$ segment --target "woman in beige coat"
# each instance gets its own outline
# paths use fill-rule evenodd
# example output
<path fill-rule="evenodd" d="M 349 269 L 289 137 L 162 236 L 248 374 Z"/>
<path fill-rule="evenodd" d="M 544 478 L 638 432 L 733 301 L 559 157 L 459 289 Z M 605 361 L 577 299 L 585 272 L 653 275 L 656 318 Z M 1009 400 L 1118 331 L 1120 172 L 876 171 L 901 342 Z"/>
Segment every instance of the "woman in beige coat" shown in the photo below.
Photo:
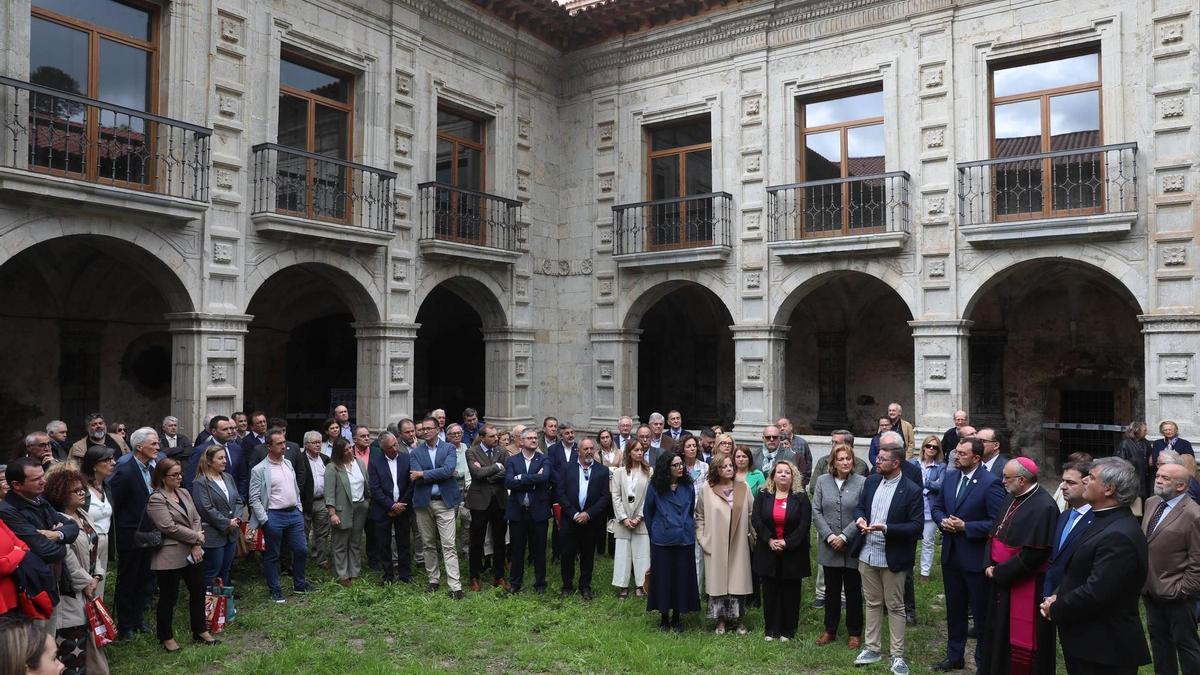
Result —
<path fill-rule="evenodd" d="M 54 508 L 73 520 L 80 526 L 80 534 L 67 549 L 64 559 L 65 575 L 71 586 L 71 593 L 62 592 L 54 613 L 55 638 L 60 661 L 64 663 L 66 673 L 93 673 L 102 675 L 110 672 L 104 652 L 96 647 L 90 633 L 84 607 L 96 595 L 100 581 L 95 571 L 98 557 L 98 536 L 86 512 L 87 482 L 84 475 L 67 464 L 61 464 L 48 474 L 44 495 Z"/>
<path fill-rule="evenodd" d="M 147 499 L 146 516 L 162 534 L 163 545 L 153 552 L 150 567 L 157 573 L 159 596 L 156 612 L 156 633 L 165 650 L 169 652 L 179 651 L 180 647 L 174 638 L 172 623 L 180 582 L 184 582 L 188 592 L 188 612 L 192 637 L 195 642 L 211 645 L 220 643 L 208 631 L 205 619 L 205 594 L 203 563 L 203 548 L 204 538 L 200 516 L 188 491 L 181 487 L 183 466 L 175 460 L 167 458 L 158 461 L 152 476 L 153 493 Z"/>
<path fill-rule="evenodd" d="M 751 559 L 749 546 L 751 497 L 745 482 L 736 481 L 732 457 L 715 457 L 708 473 L 707 480 L 697 491 L 695 511 L 696 537 L 698 544 L 703 548 L 705 560 L 705 588 L 709 596 L 708 616 L 717 620 L 716 634 L 724 634 L 726 621 L 733 621 L 739 635 L 748 632 L 743 623 L 747 598 L 752 592 Z"/>
<path fill-rule="evenodd" d="M 650 565 L 650 548 L 649 535 L 644 521 L 643 507 L 652 471 L 645 460 L 646 448 L 634 440 L 627 445 L 622 464 L 613 470 L 610 477 L 610 491 L 614 515 L 614 534 L 615 541 L 613 571 L 613 585 L 619 588 L 618 597 L 623 599 L 628 598 L 631 572 L 638 597 L 644 596 L 643 584 Z"/>

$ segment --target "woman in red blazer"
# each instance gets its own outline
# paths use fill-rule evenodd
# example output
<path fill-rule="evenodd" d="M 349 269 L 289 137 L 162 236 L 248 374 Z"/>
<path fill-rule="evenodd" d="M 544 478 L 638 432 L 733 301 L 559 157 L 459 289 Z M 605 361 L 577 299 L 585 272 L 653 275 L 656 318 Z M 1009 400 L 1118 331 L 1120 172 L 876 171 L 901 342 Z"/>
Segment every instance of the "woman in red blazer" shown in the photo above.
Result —
<path fill-rule="evenodd" d="M 11 575 L 29 550 L 25 543 L 18 538 L 1 519 L 0 522 L 0 615 L 17 608 L 17 598 L 16 587 Z"/>

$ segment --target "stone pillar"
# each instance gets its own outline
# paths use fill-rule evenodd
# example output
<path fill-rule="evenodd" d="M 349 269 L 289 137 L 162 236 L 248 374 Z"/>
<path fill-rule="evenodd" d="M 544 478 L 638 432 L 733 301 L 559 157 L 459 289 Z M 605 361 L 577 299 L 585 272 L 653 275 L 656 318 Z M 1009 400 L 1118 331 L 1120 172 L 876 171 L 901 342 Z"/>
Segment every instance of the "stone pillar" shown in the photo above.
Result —
<path fill-rule="evenodd" d="M 734 344 L 735 412 L 733 436 L 737 442 L 761 443 L 761 432 L 764 427 L 774 422 L 783 412 L 785 397 L 785 353 L 787 337 L 790 327 L 785 325 L 734 326 L 730 326 Z"/>
<path fill-rule="evenodd" d="M 509 328 L 483 329 L 483 338 L 485 345 L 485 390 L 484 413 L 487 421 L 501 427 L 510 427 L 519 423 L 530 423 L 532 419 L 531 390 L 532 348 L 535 337 L 534 329 Z"/>
<path fill-rule="evenodd" d="M 591 416 L 587 427 L 593 430 L 606 428 L 615 430 L 620 416 L 628 415 L 637 420 L 638 350 L 642 329 L 595 329 L 588 332 L 592 349 L 593 385 L 591 400 Z"/>
<path fill-rule="evenodd" d="M 172 380 L 171 413 L 179 418 L 181 428 L 193 436 L 202 428 L 207 417 L 211 414 L 228 415 L 242 406 L 244 386 L 244 365 L 245 339 L 252 316 L 187 312 L 165 314 L 172 337 Z"/>
<path fill-rule="evenodd" d="M 908 322 L 913 331 L 914 349 L 914 410 L 907 415 L 914 420 L 916 434 L 934 433 L 939 435 L 953 425 L 953 414 L 958 408 L 969 411 L 968 338 L 973 322 L 966 320 L 916 320 Z"/>
<path fill-rule="evenodd" d="M 413 415 L 412 384 L 412 361 L 418 324 L 385 321 L 353 323 L 357 345 L 356 400 L 355 421 L 365 424 L 374 431 L 382 431 L 389 423 Z"/>
<path fill-rule="evenodd" d="M 1157 424 L 1168 418 L 1178 423 L 1181 437 L 1193 438 L 1200 434 L 1200 420 L 1197 413 L 1197 355 L 1200 351 L 1200 315 L 1173 314 L 1169 315 L 1139 315 L 1145 337 L 1144 357 L 1145 377 L 1145 417 L 1152 435 L 1157 435 Z"/>

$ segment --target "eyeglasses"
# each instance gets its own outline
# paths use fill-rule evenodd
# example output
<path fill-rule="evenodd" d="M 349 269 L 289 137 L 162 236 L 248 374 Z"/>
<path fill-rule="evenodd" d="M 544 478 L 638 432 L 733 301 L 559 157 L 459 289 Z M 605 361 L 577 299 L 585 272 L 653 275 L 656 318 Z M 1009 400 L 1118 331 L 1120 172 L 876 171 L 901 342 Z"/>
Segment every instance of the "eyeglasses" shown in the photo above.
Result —
<path fill-rule="evenodd" d="M 126 428 L 124 427 L 118 427 L 116 430 L 117 433 L 124 433 L 126 430 Z"/>
<path fill-rule="evenodd" d="M 171 472 L 173 473 L 169 473 L 165 476 L 168 478 L 181 478 L 183 473 L 179 472 Z"/>
<path fill-rule="evenodd" d="M 776 440 L 780 438 L 778 435 L 765 435 L 762 437 L 766 440 Z"/>
<path fill-rule="evenodd" d="M 937 449 L 940 447 L 936 444 L 926 444 L 922 447 L 925 449 Z"/>
<path fill-rule="evenodd" d="M 87 494 L 87 490 L 85 488 L 81 487 L 71 490 L 72 494 L 85 495 Z"/>
<path fill-rule="evenodd" d="M 48 441 L 44 442 L 40 442 L 33 444 L 35 448 L 36 447 L 47 447 L 51 445 L 52 444 Z"/>

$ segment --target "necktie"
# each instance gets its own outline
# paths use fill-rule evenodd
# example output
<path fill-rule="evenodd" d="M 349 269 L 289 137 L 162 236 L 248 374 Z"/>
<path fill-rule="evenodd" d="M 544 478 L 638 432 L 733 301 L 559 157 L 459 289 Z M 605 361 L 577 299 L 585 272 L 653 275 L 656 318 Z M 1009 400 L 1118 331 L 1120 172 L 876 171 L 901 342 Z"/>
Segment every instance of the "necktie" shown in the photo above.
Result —
<path fill-rule="evenodd" d="M 580 511 L 584 509 L 586 498 L 586 489 L 580 485 L 579 504 Z M 583 477 L 585 482 L 590 481 L 590 467 L 583 467 Z"/>
<path fill-rule="evenodd" d="M 1076 509 L 1071 509 L 1068 518 L 1067 522 L 1060 537 L 1058 544 L 1057 551 L 1061 551 L 1070 533 L 1075 522 L 1081 515 Z"/>
<path fill-rule="evenodd" d="M 969 481 L 968 475 L 963 474 L 960 481 L 956 495 L 956 502 L 961 498 L 966 487 Z"/>
<path fill-rule="evenodd" d="M 1149 536 L 1153 533 L 1164 513 L 1167 506 L 1167 501 L 1163 500 L 1158 506 L 1152 516 L 1147 529 L 1147 536 Z"/>

